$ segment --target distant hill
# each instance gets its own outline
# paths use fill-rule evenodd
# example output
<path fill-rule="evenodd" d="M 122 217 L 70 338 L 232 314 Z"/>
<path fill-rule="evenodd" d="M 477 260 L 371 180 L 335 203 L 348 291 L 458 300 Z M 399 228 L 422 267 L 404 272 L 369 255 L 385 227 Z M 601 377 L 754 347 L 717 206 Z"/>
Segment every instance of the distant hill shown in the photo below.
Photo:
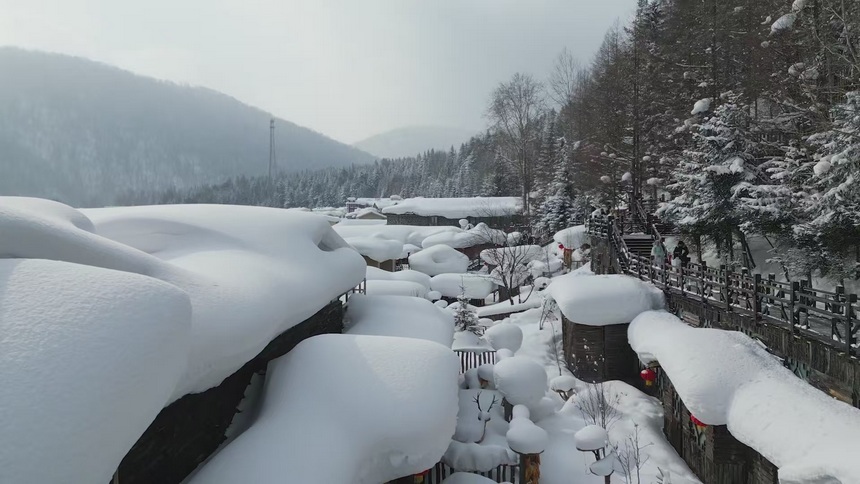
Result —
<path fill-rule="evenodd" d="M 414 156 L 430 149 L 447 150 L 452 146 L 459 149 L 460 145 L 478 133 L 471 131 L 457 128 L 426 126 L 400 128 L 376 135 L 354 144 L 359 149 L 383 158 L 394 158 Z"/>
<path fill-rule="evenodd" d="M 0 195 L 29 195 L 55 199 L 78 206 L 92 206 L 112 203 L 118 195 L 129 190 L 155 190 L 175 186 L 180 188 L 216 182 L 238 175 L 260 175 L 267 172 L 269 147 L 269 114 L 223 94 L 206 88 L 184 86 L 140 76 L 114 67 L 80 58 L 11 48 L 0 49 Z M 374 156 L 287 121 L 276 119 L 276 150 L 279 167 L 290 171 L 372 162 Z"/>

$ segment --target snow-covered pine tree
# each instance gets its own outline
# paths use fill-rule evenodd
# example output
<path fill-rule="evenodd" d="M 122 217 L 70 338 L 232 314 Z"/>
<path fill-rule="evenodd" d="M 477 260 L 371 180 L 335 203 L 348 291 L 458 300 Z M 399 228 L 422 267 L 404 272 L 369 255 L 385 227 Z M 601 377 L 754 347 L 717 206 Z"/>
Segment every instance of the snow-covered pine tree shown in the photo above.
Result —
<path fill-rule="evenodd" d="M 571 226 L 579 220 L 574 220 L 574 202 L 573 183 L 564 157 L 560 156 L 556 161 L 555 175 L 547 190 L 549 194 L 538 208 L 538 219 L 536 226 L 539 233 L 549 236 L 563 229 Z M 563 149 L 558 151 L 563 153 Z"/>
<path fill-rule="evenodd" d="M 476 313 L 472 310 L 468 299 L 465 294 L 465 288 L 461 286 L 461 292 L 457 299 L 458 305 L 454 315 L 455 321 L 455 328 L 459 331 L 468 331 L 478 335 L 483 334 L 482 328 L 479 324 L 479 321 Z"/>

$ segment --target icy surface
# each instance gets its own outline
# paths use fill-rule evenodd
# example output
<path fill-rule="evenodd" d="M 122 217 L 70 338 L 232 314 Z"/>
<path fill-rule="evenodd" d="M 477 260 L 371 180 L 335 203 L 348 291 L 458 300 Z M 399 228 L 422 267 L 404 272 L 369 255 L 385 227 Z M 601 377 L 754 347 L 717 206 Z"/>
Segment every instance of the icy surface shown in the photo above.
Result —
<path fill-rule="evenodd" d="M 457 376 L 459 364 L 456 357 L 449 349 L 435 343 L 412 339 L 374 336 L 322 335 L 303 341 L 292 352 L 270 364 L 262 411 L 254 425 L 219 452 L 190 480 L 189 484 L 283 483 L 286 475 L 292 483 L 341 483 L 376 484 L 423 471 L 435 465 L 447 449 L 457 421 L 458 401 Z"/>
<path fill-rule="evenodd" d="M 572 249 L 576 249 L 589 242 L 589 237 L 585 226 L 583 225 L 576 226 L 561 230 L 554 235 L 553 239 L 556 243 L 564 245 L 565 248 Z"/>
<path fill-rule="evenodd" d="M 424 198 L 419 197 L 406 199 L 396 205 L 390 206 L 383 209 L 383 214 L 413 214 L 421 216 L 439 216 L 451 219 L 458 219 L 470 217 L 482 217 L 503 216 L 516 214 L 522 212 L 522 200 L 518 197 L 483 197 L 461 198 Z"/>
<path fill-rule="evenodd" d="M 629 323 L 642 312 L 665 307 L 663 293 L 652 285 L 624 275 L 600 275 L 583 277 L 576 273 L 572 273 L 554 279 L 546 291 L 558 304 L 560 310 L 569 321 L 580 324 L 597 326 Z"/>
<path fill-rule="evenodd" d="M 43 260 L 0 259 L 0 404 L 0 483 L 108 482 L 123 456 L 166 404 L 185 369 L 191 326 L 191 305 L 187 296 L 175 287 L 145 276 L 64 262 Z M 61 210 L 49 216 L 86 227 L 85 220 Z"/>
<path fill-rule="evenodd" d="M 453 298 L 457 297 L 463 292 L 468 299 L 484 299 L 493 293 L 496 287 L 494 283 L 488 276 L 479 274 L 469 273 L 464 273 L 452 274 L 447 273 L 434 276 L 431 280 L 431 289 L 438 292 L 443 296 Z"/>
<path fill-rule="evenodd" d="M 467 272 L 469 264 L 469 260 L 467 256 L 450 247 L 443 245 L 436 245 L 408 257 L 410 268 L 424 273 L 431 276 L 448 273 L 463 273 Z"/>
<path fill-rule="evenodd" d="M 374 296 L 356 295 L 350 298 L 346 315 L 345 332 L 349 334 L 395 336 L 422 339 L 439 343 L 447 347 L 452 346 L 454 331 L 454 318 L 450 312 L 437 307 L 429 300 L 403 296 Z"/>
<path fill-rule="evenodd" d="M 798 378 L 756 342 L 740 332 L 690 327 L 669 313 L 661 311 L 643 313 L 632 322 L 628 333 L 631 345 L 643 361 L 658 361 L 671 380 L 685 404 L 696 418 L 709 425 L 727 425 L 729 430 L 738 440 L 754 449 L 779 467 L 780 482 L 860 482 L 860 464 L 854 456 L 856 449 L 856 432 L 860 427 L 860 410 L 831 398 Z"/>

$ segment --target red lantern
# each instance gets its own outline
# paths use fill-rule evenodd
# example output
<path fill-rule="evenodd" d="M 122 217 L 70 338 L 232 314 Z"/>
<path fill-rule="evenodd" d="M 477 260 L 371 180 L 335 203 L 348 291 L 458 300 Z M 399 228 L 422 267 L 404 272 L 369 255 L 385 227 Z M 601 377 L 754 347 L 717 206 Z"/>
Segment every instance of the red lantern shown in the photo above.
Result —
<path fill-rule="evenodd" d="M 429 475 L 430 471 L 430 469 L 428 469 L 424 471 L 417 474 L 413 475 L 415 484 L 416 483 L 423 483 L 425 482 L 425 478 Z"/>
<path fill-rule="evenodd" d="M 691 414 L 690 417 L 691 422 L 700 430 L 708 426 L 704 423 Z"/>
<path fill-rule="evenodd" d="M 644 380 L 646 388 L 652 386 L 657 376 L 656 372 L 652 368 L 645 368 L 640 373 L 640 377 Z"/>
<path fill-rule="evenodd" d="M 563 244 L 559 244 L 558 247 L 560 250 L 564 250 L 564 246 Z"/>

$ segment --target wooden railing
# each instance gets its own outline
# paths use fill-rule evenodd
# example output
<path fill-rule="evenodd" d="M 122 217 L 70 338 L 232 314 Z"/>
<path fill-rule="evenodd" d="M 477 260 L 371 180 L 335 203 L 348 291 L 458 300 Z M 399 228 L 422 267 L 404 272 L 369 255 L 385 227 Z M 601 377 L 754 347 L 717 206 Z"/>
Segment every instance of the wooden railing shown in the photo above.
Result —
<path fill-rule="evenodd" d="M 814 339 L 854 357 L 858 356 L 857 332 L 860 325 L 857 316 L 860 312 L 857 295 L 848 293 L 844 286 L 838 286 L 832 291 L 817 289 L 806 281 L 785 282 L 777 280 L 774 274 L 763 275 L 750 273 L 746 270 L 736 271 L 724 266 L 712 267 L 704 263 L 689 263 L 681 267 L 674 267 L 667 264 L 655 265 L 649 257 L 629 252 L 614 220 L 596 220 L 589 221 L 589 235 L 604 239 L 610 247 L 609 264 L 617 273 L 623 273 L 651 283 L 669 293 L 700 301 L 727 313 L 739 313 L 759 322 L 782 326 L 789 329 L 793 335 Z"/>

